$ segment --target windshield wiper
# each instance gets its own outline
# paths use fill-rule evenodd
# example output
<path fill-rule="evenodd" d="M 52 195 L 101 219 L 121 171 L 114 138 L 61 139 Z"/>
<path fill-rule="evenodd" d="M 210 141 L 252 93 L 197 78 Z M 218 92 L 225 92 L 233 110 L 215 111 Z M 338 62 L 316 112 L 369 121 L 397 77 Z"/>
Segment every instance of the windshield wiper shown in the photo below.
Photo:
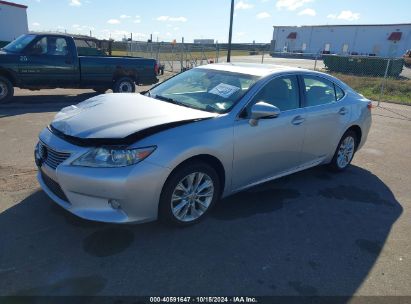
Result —
<path fill-rule="evenodd" d="M 178 105 L 190 108 L 193 108 L 183 103 L 171 98 L 160 95 L 155 95 L 154 98 L 160 100 L 164 101 Z"/>

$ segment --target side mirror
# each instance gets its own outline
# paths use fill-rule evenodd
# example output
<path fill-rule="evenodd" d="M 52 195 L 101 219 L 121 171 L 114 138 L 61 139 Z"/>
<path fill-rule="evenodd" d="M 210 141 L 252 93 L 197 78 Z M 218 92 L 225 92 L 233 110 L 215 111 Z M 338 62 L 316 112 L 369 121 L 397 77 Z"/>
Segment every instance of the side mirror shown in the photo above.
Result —
<path fill-rule="evenodd" d="M 279 108 L 275 106 L 262 101 L 256 103 L 251 109 L 250 126 L 257 126 L 258 124 L 258 120 L 262 119 L 275 118 L 279 116 L 281 112 Z"/>

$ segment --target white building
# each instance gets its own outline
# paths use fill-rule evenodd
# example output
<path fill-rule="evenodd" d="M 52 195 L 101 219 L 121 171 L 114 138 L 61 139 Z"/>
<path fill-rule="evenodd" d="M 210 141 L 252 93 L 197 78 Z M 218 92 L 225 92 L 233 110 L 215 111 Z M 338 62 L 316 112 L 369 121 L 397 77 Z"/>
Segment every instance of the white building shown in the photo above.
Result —
<path fill-rule="evenodd" d="M 2 1 L 0 0 L 0 42 L 9 42 L 21 35 L 28 33 L 27 8 L 27 6 L 10 2 Z"/>
<path fill-rule="evenodd" d="M 193 42 L 195 44 L 214 44 L 214 39 L 194 39 Z"/>
<path fill-rule="evenodd" d="M 361 25 L 329 25 L 307 26 L 274 26 L 273 39 L 271 43 L 271 52 L 288 52 L 312 54 L 327 53 L 345 55 L 351 54 L 360 55 L 372 55 L 384 57 L 399 57 L 403 55 L 407 49 L 411 49 L 411 23 L 409 24 L 383 24 Z"/>

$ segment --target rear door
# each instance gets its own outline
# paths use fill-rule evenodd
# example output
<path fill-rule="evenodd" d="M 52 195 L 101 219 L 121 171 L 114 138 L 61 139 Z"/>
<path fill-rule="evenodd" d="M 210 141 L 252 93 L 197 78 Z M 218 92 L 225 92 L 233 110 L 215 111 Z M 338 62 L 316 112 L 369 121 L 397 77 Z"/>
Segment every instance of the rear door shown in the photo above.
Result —
<path fill-rule="evenodd" d="M 75 67 L 76 67 L 74 55 L 70 52 L 69 43 L 66 37 L 54 36 L 42 36 L 33 42 L 25 51 L 24 61 L 20 62 L 19 70 L 22 81 L 25 85 L 59 87 L 69 87 L 75 85 L 78 81 L 78 72 Z"/>
<path fill-rule="evenodd" d="M 300 107 L 300 99 L 298 79 L 295 75 L 276 77 L 268 82 L 250 102 L 241 116 L 235 123 L 234 130 L 234 150 L 233 173 L 233 189 L 238 190 L 250 185 L 275 176 L 299 166 L 302 147 L 304 139 L 305 127 L 305 110 Z M 281 111 L 280 115 L 276 118 L 264 119 L 259 120 L 257 126 L 250 125 L 249 120 L 251 108 L 254 104 L 261 101 L 277 106 Z"/>
<path fill-rule="evenodd" d="M 344 102 L 344 93 L 337 85 L 325 78 L 314 75 L 301 75 L 300 81 L 304 94 L 304 105 L 306 112 L 306 132 L 302 155 L 302 164 L 320 162 L 331 153 L 332 153 L 339 141 L 343 131 L 347 128 L 350 118 L 350 106 Z"/>

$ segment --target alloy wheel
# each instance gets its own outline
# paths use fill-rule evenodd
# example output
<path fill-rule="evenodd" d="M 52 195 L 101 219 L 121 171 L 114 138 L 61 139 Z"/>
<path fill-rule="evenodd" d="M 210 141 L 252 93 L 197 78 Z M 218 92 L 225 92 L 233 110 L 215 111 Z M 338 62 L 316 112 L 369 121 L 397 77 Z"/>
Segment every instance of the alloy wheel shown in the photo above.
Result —
<path fill-rule="evenodd" d="M 346 167 L 351 161 L 353 157 L 355 148 L 355 139 L 351 136 L 347 136 L 341 143 L 338 151 L 337 158 L 337 163 L 338 167 L 342 169 Z"/>
<path fill-rule="evenodd" d="M 173 192 L 171 199 L 171 207 L 174 217 L 180 221 L 185 222 L 190 222 L 195 220 L 202 216 L 209 208 L 213 198 L 215 190 L 213 180 L 207 174 L 200 172 L 195 172 L 186 176 L 178 183 Z"/>

